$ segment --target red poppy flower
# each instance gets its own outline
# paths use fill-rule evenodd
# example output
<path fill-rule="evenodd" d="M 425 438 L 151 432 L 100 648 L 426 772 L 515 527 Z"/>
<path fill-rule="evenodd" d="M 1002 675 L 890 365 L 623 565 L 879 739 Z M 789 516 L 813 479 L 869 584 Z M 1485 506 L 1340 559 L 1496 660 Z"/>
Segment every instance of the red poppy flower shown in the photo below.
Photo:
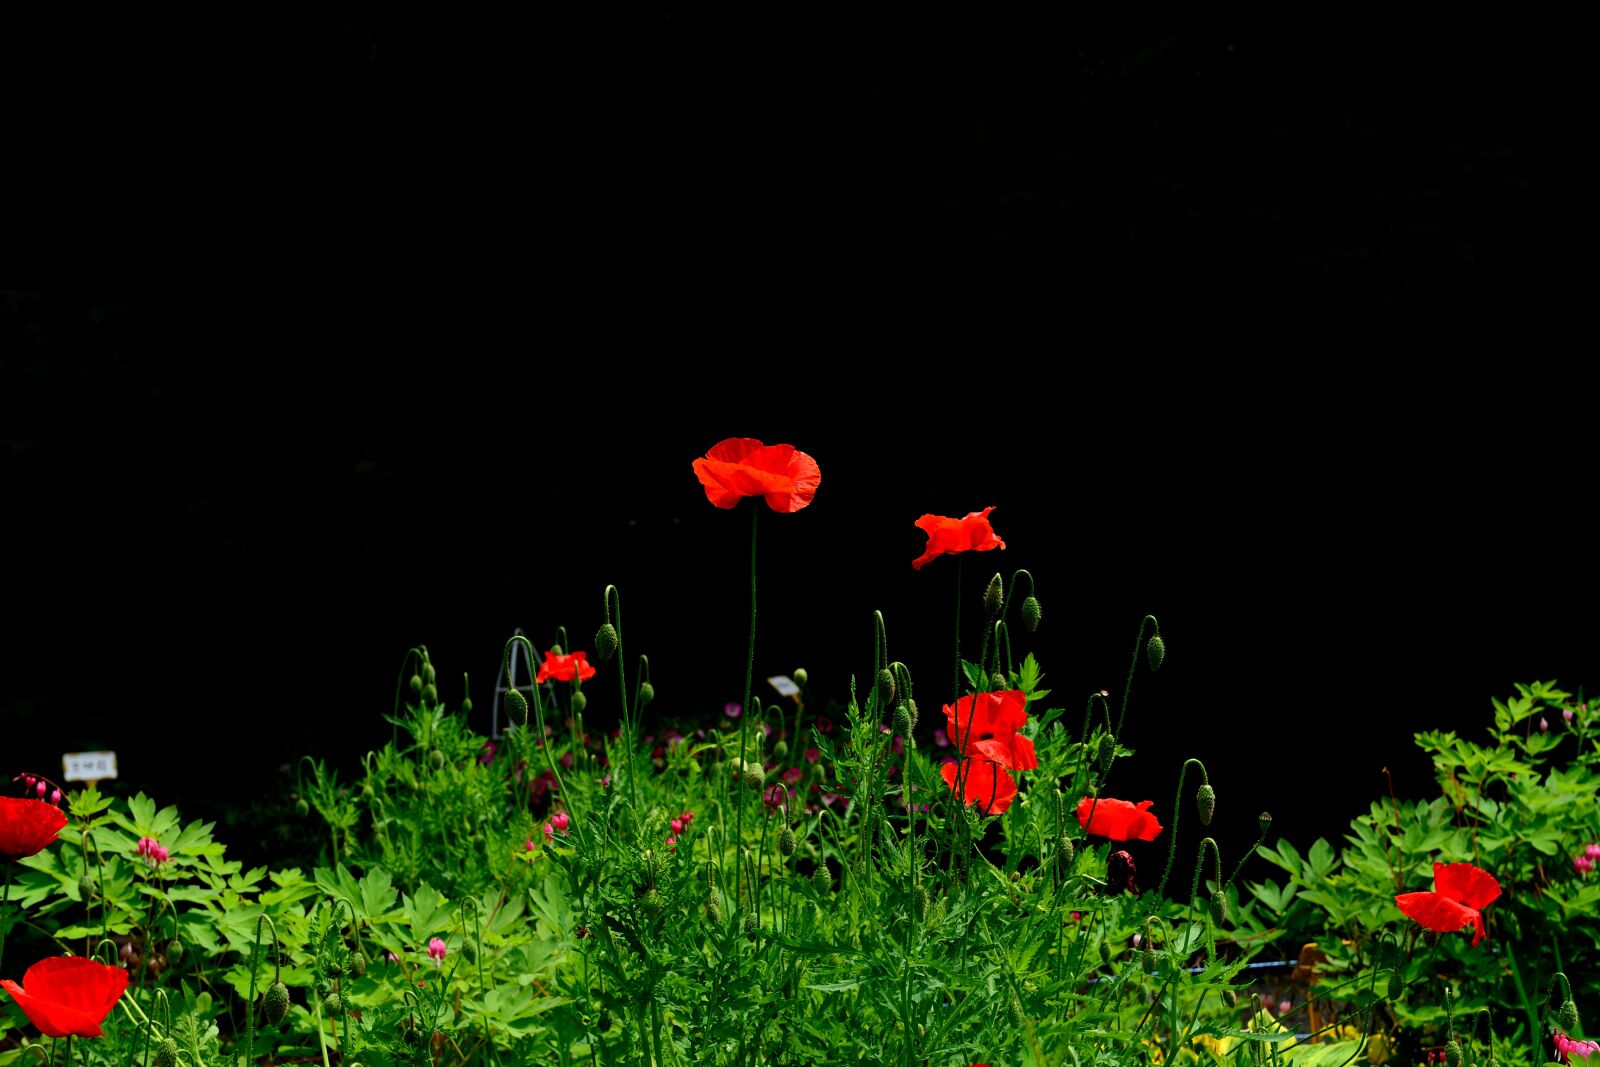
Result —
<path fill-rule="evenodd" d="M 128 984 L 128 973 L 121 968 L 106 965 L 85 957 L 62 956 L 41 960 L 26 970 L 21 985 L 9 980 L 0 980 L 0 985 L 13 999 L 32 1023 L 46 1036 L 58 1038 L 70 1035 L 88 1038 L 102 1036 L 101 1023 L 113 1008 Z"/>
<path fill-rule="evenodd" d="M 568 654 L 558 654 L 552 650 L 545 653 L 545 660 L 536 673 L 536 683 L 542 683 L 549 679 L 571 683 L 575 678 L 580 681 L 587 680 L 595 675 L 596 669 L 587 662 L 586 653 L 581 651 Z"/>
<path fill-rule="evenodd" d="M 693 461 L 694 472 L 705 489 L 709 502 L 720 508 L 733 508 L 743 497 L 762 496 L 773 510 L 790 513 L 800 510 L 811 503 L 820 482 L 820 469 L 813 458 L 787 444 L 764 445 L 759 439 L 729 438 L 713 446 L 704 458 Z"/>
<path fill-rule="evenodd" d="M 1458 931 L 1470 923 L 1474 928 L 1472 946 L 1477 946 L 1486 934 L 1480 911 L 1501 894 L 1499 883 L 1491 874 L 1469 863 L 1442 864 L 1435 862 L 1434 867 L 1435 891 L 1398 894 L 1395 901 L 1400 910 L 1429 930 L 1442 933 Z"/>
<path fill-rule="evenodd" d="M 919 571 L 923 565 L 942 554 L 963 552 L 968 550 L 985 551 L 997 548 L 1004 549 L 1006 544 L 993 531 L 987 517 L 995 508 L 989 507 L 980 512 L 971 513 L 959 519 L 925 513 L 914 524 L 925 531 L 928 537 L 928 542 L 923 554 L 911 563 Z"/>
<path fill-rule="evenodd" d="M 977 805 L 984 815 L 997 815 L 1006 812 L 1017 793 L 1016 784 L 1012 777 L 992 761 L 985 759 L 969 760 L 963 790 L 964 803 Z M 959 769 L 955 762 L 947 762 L 939 770 L 950 791 L 955 791 Z"/>
<path fill-rule="evenodd" d="M 53 842 L 68 820 L 65 813 L 57 807 L 41 799 L 0 797 L 0 855 L 12 861 L 36 854 Z"/>
<path fill-rule="evenodd" d="M 1148 800 L 1134 804 L 1120 799 L 1083 797 L 1076 808 L 1079 824 L 1086 832 L 1118 841 L 1142 840 L 1153 841 L 1164 828 L 1148 810 L 1154 803 Z"/>
<path fill-rule="evenodd" d="M 1038 767 L 1033 741 L 1017 733 L 1026 722 L 1026 696 L 1020 689 L 1011 691 L 970 694 L 959 699 L 956 705 L 944 705 L 948 736 L 957 742 L 966 744 L 962 754 L 993 761 L 1010 770 L 1024 771 Z"/>

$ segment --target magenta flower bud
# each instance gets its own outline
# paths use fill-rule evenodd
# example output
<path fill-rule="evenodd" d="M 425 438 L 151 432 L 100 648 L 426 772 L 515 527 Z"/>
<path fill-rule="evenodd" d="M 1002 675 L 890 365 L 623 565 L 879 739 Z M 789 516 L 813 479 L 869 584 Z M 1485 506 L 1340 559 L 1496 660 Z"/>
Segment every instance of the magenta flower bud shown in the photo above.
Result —
<path fill-rule="evenodd" d="M 530 838 L 525 840 L 525 851 L 531 852 L 535 850 L 535 845 L 533 840 Z"/>
<path fill-rule="evenodd" d="M 681 819 L 674 818 L 670 823 L 670 827 L 673 834 L 676 835 L 683 833 L 684 825 Z"/>
<path fill-rule="evenodd" d="M 742 713 L 742 706 L 736 702 L 729 702 L 724 705 L 723 714 L 730 719 L 738 719 Z"/>
<path fill-rule="evenodd" d="M 1549 727 L 1547 719 L 1541 715 L 1539 722 L 1539 728 L 1541 733 L 1545 733 L 1548 732 Z"/>
<path fill-rule="evenodd" d="M 566 832 L 570 822 L 570 818 L 566 811 L 558 811 L 552 816 L 550 821 L 554 828 L 559 832 Z"/>
<path fill-rule="evenodd" d="M 1564 722 L 1570 725 L 1575 715 L 1573 708 L 1567 707 L 1569 708 L 1564 708 L 1562 713 Z"/>
<path fill-rule="evenodd" d="M 427 948 L 427 955 L 434 960 L 436 968 L 440 966 L 447 953 L 447 945 L 443 939 L 435 937 L 430 939 Z"/>
<path fill-rule="evenodd" d="M 50 803 L 53 805 L 59 806 L 62 798 L 61 792 L 58 787 L 51 790 L 50 799 Z"/>
<path fill-rule="evenodd" d="M 1585 850 L 1585 856 L 1592 860 L 1600 860 L 1600 843 L 1590 843 Z"/>
<path fill-rule="evenodd" d="M 47 792 L 47 784 L 42 780 L 37 780 L 35 786 L 35 791 L 38 797 L 43 798 Z"/>

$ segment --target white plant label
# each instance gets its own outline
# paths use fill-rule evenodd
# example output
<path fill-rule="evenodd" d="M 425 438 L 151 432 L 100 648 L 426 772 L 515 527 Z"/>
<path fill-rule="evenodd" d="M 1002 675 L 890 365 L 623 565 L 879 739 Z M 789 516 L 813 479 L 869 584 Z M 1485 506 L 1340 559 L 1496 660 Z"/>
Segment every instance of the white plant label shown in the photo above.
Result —
<path fill-rule="evenodd" d="M 117 778 L 116 756 L 114 752 L 89 752 L 69 753 L 63 754 L 64 781 L 94 781 Z"/>

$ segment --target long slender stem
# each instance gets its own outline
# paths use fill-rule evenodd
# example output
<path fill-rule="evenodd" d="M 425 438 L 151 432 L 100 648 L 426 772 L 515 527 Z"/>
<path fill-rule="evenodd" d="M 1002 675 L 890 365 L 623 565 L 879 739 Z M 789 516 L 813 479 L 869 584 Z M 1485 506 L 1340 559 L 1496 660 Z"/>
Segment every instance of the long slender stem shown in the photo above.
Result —
<path fill-rule="evenodd" d="M 741 778 L 737 792 L 735 847 L 735 887 L 741 886 L 740 875 L 742 864 L 742 822 L 746 801 L 743 777 L 747 735 L 752 710 L 750 706 L 752 693 L 755 652 L 757 602 L 757 537 L 759 509 L 751 507 L 752 515 L 750 543 L 750 601 L 748 649 L 740 724 L 740 764 Z"/>

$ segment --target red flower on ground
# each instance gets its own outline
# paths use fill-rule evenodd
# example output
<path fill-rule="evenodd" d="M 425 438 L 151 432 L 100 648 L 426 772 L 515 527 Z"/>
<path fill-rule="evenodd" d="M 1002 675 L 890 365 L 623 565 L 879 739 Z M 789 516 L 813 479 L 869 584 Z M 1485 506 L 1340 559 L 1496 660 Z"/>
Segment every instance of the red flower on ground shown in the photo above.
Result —
<path fill-rule="evenodd" d="M 36 854 L 55 840 L 59 832 L 67 824 L 67 816 L 58 807 L 41 799 L 0 797 L 0 855 L 12 861 Z"/>
<path fill-rule="evenodd" d="M 987 517 L 995 508 L 989 507 L 980 512 L 973 512 L 960 519 L 926 514 L 916 520 L 915 525 L 925 531 L 928 537 L 928 543 L 922 555 L 912 562 L 912 566 L 917 570 L 939 555 L 969 551 L 986 551 L 997 548 L 1004 549 L 1006 544 L 993 531 Z"/>
<path fill-rule="evenodd" d="M 59 1038 L 71 1035 L 88 1038 L 104 1036 L 100 1025 L 119 999 L 128 983 L 128 972 L 121 968 L 105 965 L 85 957 L 62 956 L 43 959 L 25 971 L 21 985 L 9 980 L 0 980 L 0 985 L 13 999 L 32 1023 L 46 1036 Z"/>
<path fill-rule="evenodd" d="M 988 815 L 1003 814 L 1008 808 L 1018 792 L 1014 779 L 995 762 L 985 759 L 968 759 L 962 791 L 964 804 L 977 804 L 981 813 Z M 941 776 L 953 793 L 961 770 L 955 762 L 947 762 L 940 769 Z"/>
<path fill-rule="evenodd" d="M 1018 732 L 1026 722 L 1026 694 L 1019 690 L 970 694 L 959 699 L 955 705 L 944 705 L 948 736 L 963 747 L 963 755 L 993 761 L 1008 769 L 1022 771 L 1035 769 L 1038 765 L 1033 742 Z"/>
<path fill-rule="evenodd" d="M 1083 797 L 1078 803 L 1076 811 L 1080 826 L 1087 832 L 1118 841 L 1140 840 L 1153 841 L 1163 830 L 1162 824 L 1148 810 L 1154 803 L 1148 800 L 1134 804 L 1120 799 Z"/>
<path fill-rule="evenodd" d="M 810 505 L 820 482 L 820 469 L 813 458 L 789 444 L 766 445 L 753 438 L 728 438 L 713 446 L 704 457 L 693 462 L 693 468 L 711 503 L 720 508 L 734 508 L 743 497 L 762 496 L 774 511 L 791 513 Z"/>
<path fill-rule="evenodd" d="M 1431 931 L 1442 933 L 1455 932 L 1470 924 L 1475 928 L 1471 946 L 1477 946 L 1486 934 L 1480 911 L 1501 894 L 1500 886 L 1494 876 L 1470 863 L 1443 864 L 1434 862 L 1434 891 L 1405 893 L 1395 896 L 1395 903 L 1403 913 Z"/>
<path fill-rule="evenodd" d="M 567 682 L 588 680 L 595 675 L 596 669 L 587 662 L 587 654 L 581 651 L 568 654 L 560 654 L 551 649 L 545 653 L 545 662 L 539 667 L 536 677 L 536 683 L 542 683 L 552 678 L 558 681 Z"/>

